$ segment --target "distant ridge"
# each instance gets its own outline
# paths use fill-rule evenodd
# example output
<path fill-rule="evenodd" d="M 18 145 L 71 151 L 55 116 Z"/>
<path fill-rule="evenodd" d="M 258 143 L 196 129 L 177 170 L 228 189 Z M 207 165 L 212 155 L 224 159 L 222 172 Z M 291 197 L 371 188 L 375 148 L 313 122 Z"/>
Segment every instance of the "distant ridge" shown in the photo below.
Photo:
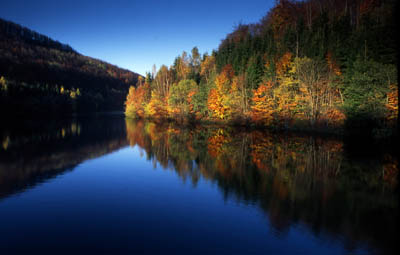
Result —
<path fill-rule="evenodd" d="M 47 36 L 20 25 L 9 21 L 4 20 L 0 18 L 0 28 L 1 34 L 11 39 L 19 40 L 31 44 L 59 50 L 67 52 L 72 52 L 77 53 L 70 45 L 61 43 L 52 39 Z"/>
<path fill-rule="evenodd" d="M 82 55 L 75 50 L 69 45 L 53 40 L 47 36 L 20 25 L 0 18 L 0 83 L 1 87 L 0 94 L 0 106 L 6 106 L 8 112 L 3 112 L 5 108 L 0 109 L 0 113 L 11 115 L 19 115 L 43 113 L 56 114 L 63 113 L 117 110 L 123 110 L 123 106 L 126 95 L 130 86 L 136 84 L 139 74 L 135 73 L 100 60 Z"/>

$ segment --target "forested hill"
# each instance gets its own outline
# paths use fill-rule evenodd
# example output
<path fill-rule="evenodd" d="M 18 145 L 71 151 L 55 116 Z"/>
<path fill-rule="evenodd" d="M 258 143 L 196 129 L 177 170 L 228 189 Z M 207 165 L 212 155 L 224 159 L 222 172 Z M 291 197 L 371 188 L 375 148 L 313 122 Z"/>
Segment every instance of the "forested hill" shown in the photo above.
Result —
<path fill-rule="evenodd" d="M 132 72 L 93 58 L 81 55 L 70 46 L 59 42 L 29 29 L 0 18 L 0 83 L 1 87 L 0 94 L 1 114 L 7 109 L 6 113 L 14 115 L 23 114 L 36 114 L 40 113 L 53 114 L 89 111 L 122 110 L 124 100 L 130 85 L 136 84 L 139 75 Z"/>
<path fill-rule="evenodd" d="M 201 55 L 195 46 L 190 54 L 183 52 L 170 67 L 163 66 L 135 88 L 131 89 L 127 99 L 126 115 L 132 117 L 165 118 L 233 122 L 286 129 L 290 128 L 335 131 L 344 129 L 358 134 L 362 133 L 367 136 L 388 137 L 394 133 L 398 117 L 397 51 L 398 44 L 395 38 L 397 31 L 395 19 L 395 0 L 279 0 L 258 23 L 250 24 L 240 24 L 224 38 L 218 48 L 210 55 Z"/>
<path fill-rule="evenodd" d="M 352 67 L 354 62 L 359 59 L 375 61 L 384 64 L 396 64 L 397 54 L 397 44 L 395 35 L 397 31 L 395 19 L 395 0 L 310 0 L 304 1 L 280 0 L 259 22 L 252 24 L 241 24 L 223 40 L 218 49 L 217 66 L 220 71 L 225 64 L 232 64 L 235 73 L 243 73 L 250 67 L 260 68 L 258 62 L 277 62 L 283 54 L 290 52 L 294 57 L 305 57 L 325 60 L 329 54 L 330 61 L 335 63 L 340 70 L 345 71 Z"/>

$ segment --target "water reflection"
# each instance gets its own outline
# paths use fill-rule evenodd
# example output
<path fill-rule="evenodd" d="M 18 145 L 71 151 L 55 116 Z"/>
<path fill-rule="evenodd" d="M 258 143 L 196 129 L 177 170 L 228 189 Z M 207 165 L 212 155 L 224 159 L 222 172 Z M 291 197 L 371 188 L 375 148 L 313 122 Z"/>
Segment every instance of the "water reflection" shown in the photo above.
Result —
<path fill-rule="evenodd" d="M 115 118 L 111 120 L 105 117 L 101 118 L 77 119 L 57 121 L 50 121 L 45 123 L 37 121 L 19 121 L 7 123 L 1 127 L 0 138 L 3 142 L 0 151 L 0 199 L 15 193 L 21 192 L 39 183 L 44 182 L 52 178 L 69 170 L 73 170 L 76 166 L 87 159 L 96 158 L 109 153 L 127 145 L 124 120 L 121 118 Z"/>
<path fill-rule="evenodd" d="M 100 157 L 130 145 L 140 150 L 142 155 L 156 167 L 175 173 L 185 182 L 191 183 L 194 189 L 204 180 L 217 186 L 226 201 L 234 201 L 260 209 L 266 219 L 265 229 L 270 227 L 276 238 L 284 239 L 293 227 L 304 229 L 322 242 L 341 242 L 348 253 L 355 253 L 359 247 L 367 247 L 374 253 L 392 254 L 397 252 L 398 220 L 397 186 L 398 166 L 397 159 L 391 154 L 385 152 L 367 158 L 353 157 L 354 153 L 339 139 L 285 134 L 272 134 L 267 132 L 209 126 L 182 127 L 171 124 L 128 120 L 118 117 L 102 117 L 67 120 L 44 123 L 35 121 L 10 124 L 0 127 L 0 140 L 2 144 L 0 151 L 0 203 L 14 194 L 24 192 L 40 183 L 49 182 L 55 177 L 74 169 L 84 161 Z M 109 193 L 110 200 L 129 197 L 130 203 L 144 204 L 132 188 L 132 194 Z M 123 221 L 132 221 L 122 211 L 117 215 Z M 91 206 L 101 206 L 85 202 L 93 211 L 106 209 Z M 177 201 L 169 210 L 173 211 L 181 209 Z M 132 228 L 129 233 L 133 236 L 142 234 Z M 122 208 L 129 212 L 140 208 Z M 78 201 L 80 194 L 71 193 Z M 166 221 L 165 229 L 172 227 Z M 150 241 L 157 232 L 152 231 Z M 114 226 L 115 222 L 110 221 L 108 226 Z M 125 171 L 127 166 L 121 164 L 121 168 Z M 100 235 L 89 231 L 87 234 Z M 202 225 L 201 218 L 197 224 Z M 99 174 L 104 174 L 104 168 Z M 112 175 L 112 170 L 106 174 Z"/>
<path fill-rule="evenodd" d="M 359 245 L 365 245 L 389 253 L 394 252 L 396 247 L 398 207 L 395 190 L 397 183 L 398 166 L 396 160 L 389 154 L 384 154 L 361 161 L 345 156 L 343 144 L 340 140 L 307 136 L 279 135 L 258 131 L 250 132 L 243 130 L 205 126 L 190 128 L 177 127 L 171 124 L 165 124 L 126 120 L 127 137 L 131 146 L 139 146 L 150 160 L 166 169 L 172 169 L 184 180 L 190 180 L 195 187 L 201 177 L 216 183 L 227 199 L 232 198 L 245 203 L 254 203 L 260 207 L 278 235 L 284 235 L 294 225 L 305 225 L 315 236 L 325 240 L 343 240 L 347 249 L 351 251 Z"/>

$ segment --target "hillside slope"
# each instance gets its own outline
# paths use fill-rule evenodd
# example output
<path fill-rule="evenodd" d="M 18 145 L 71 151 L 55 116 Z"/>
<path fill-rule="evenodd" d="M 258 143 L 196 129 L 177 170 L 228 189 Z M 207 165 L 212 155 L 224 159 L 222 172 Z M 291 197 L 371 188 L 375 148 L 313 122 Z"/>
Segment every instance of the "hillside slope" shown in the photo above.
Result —
<path fill-rule="evenodd" d="M 7 109 L 6 113 L 14 115 L 25 114 L 36 114 L 40 113 L 53 114 L 89 111 L 122 110 L 125 97 L 130 85 L 135 84 L 140 74 L 132 72 L 93 58 L 81 55 L 68 45 L 55 41 L 48 37 L 14 23 L 0 19 L 0 83 L 1 87 L 0 98 L 1 112 Z"/>

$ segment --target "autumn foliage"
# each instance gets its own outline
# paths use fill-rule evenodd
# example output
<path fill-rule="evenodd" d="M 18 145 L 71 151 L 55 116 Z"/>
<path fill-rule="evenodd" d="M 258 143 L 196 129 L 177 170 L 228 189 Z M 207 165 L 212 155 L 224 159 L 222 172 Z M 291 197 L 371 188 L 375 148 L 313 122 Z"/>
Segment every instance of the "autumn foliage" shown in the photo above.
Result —
<path fill-rule="evenodd" d="M 273 83 L 270 81 L 262 84 L 257 89 L 253 91 L 253 96 L 252 100 L 253 104 L 251 108 L 252 109 L 251 113 L 251 117 L 254 122 L 263 124 L 267 125 L 271 125 L 274 120 L 275 101 L 273 97 Z"/>
<path fill-rule="evenodd" d="M 397 71 L 393 43 L 389 37 L 387 45 L 377 41 L 371 41 L 371 37 L 380 35 L 378 31 L 390 31 L 391 4 L 373 0 L 345 1 L 312 0 L 302 1 L 280 0 L 259 23 L 246 25 L 241 24 L 223 40 L 217 51 L 201 56 L 195 46 L 190 55 L 185 52 L 178 56 L 170 67 L 163 66 L 147 77 L 147 101 L 143 99 L 143 86 L 138 86 L 127 98 L 127 115 L 141 117 L 215 121 L 265 126 L 281 129 L 297 128 L 302 129 L 317 129 L 338 132 L 353 126 L 355 130 L 364 127 L 374 133 L 385 133 L 387 129 L 393 129 L 397 122 L 398 112 L 398 94 L 396 76 Z M 135 94 L 137 100 L 131 98 L 131 94 Z M 379 16 L 385 14 L 386 18 Z"/>
<path fill-rule="evenodd" d="M 398 109 L 399 104 L 398 99 L 398 86 L 393 84 L 389 86 L 389 90 L 387 94 L 387 101 L 386 105 L 387 111 L 387 120 L 390 121 L 394 121 L 397 119 L 399 112 L 399 107 Z"/>
<path fill-rule="evenodd" d="M 226 65 L 220 74 L 216 77 L 215 82 L 215 88 L 211 89 L 210 94 L 208 98 L 208 107 L 212 113 L 213 116 L 220 119 L 226 119 L 228 115 L 229 108 L 227 103 L 227 99 L 231 87 L 231 83 L 233 76 L 233 71 L 231 65 Z"/>
<path fill-rule="evenodd" d="M 148 83 L 141 85 L 139 79 L 138 85 L 136 88 L 132 86 L 130 87 L 126 102 L 125 101 L 126 107 L 125 114 L 129 116 L 138 117 L 144 118 L 145 114 L 145 107 L 146 105 L 149 101 L 149 92 L 150 92 Z"/>

